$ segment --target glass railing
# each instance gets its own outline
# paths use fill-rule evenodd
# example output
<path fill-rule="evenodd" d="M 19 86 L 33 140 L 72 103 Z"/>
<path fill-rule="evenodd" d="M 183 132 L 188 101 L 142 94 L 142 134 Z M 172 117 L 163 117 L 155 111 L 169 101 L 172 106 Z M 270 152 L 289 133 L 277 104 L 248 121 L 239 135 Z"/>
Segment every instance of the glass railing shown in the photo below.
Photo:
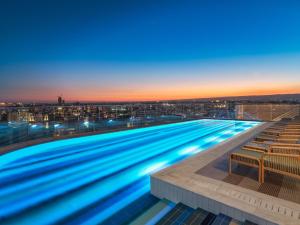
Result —
<path fill-rule="evenodd" d="M 239 104 L 235 106 L 236 114 L 236 119 L 247 120 L 273 121 L 278 121 L 284 118 L 293 118 L 299 115 L 299 111 L 300 107 L 299 104 Z"/>
<path fill-rule="evenodd" d="M 112 119 L 102 120 L 94 122 L 93 121 L 63 122 L 59 122 L 55 121 L 42 123 L 14 122 L 0 122 L 0 147 L 18 143 L 23 142 L 40 139 L 51 138 L 59 138 L 77 136 L 88 134 L 105 132 L 136 128 L 154 125 L 177 122 L 189 120 L 180 116 L 174 116 L 170 116 L 150 117 L 143 118 L 127 119 Z"/>
<path fill-rule="evenodd" d="M 31 108 L 18 108 L 8 114 L 7 119 L 10 122 L 0 122 L 0 147 L 35 140 L 39 140 L 44 141 L 68 137 L 74 137 L 82 135 L 87 135 L 95 133 L 107 132 L 148 126 L 190 120 L 207 118 L 212 119 L 252 120 L 259 121 L 278 121 L 285 118 L 293 118 L 299 115 L 299 104 L 270 104 L 263 103 L 255 104 L 251 103 L 243 104 L 236 103 L 234 106 L 224 107 L 226 105 L 218 103 L 217 105 L 209 104 L 203 107 L 196 103 L 197 108 L 192 104 L 178 105 L 174 105 L 170 108 L 169 104 L 164 108 L 159 108 L 156 105 L 156 110 L 149 110 L 146 108 L 141 111 L 136 110 L 130 113 L 139 113 L 143 116 L 128 116 L 129 112 L 115 112 L 114 119 L 100 119 L 88 118 L 84 115 L 78 114 L 79 116 L 75 122 L 70 122 L 69 119 L 74 117 L 76 111 L 70 114 L 70 107 L 63 108 L 59 107 L 47 108 L 48 111 L 60 109 L 57 114 L 62 117 L 58 120 L 51 118 L 47 118 L 48 122 L 22 122 L 23 119 L 27 120 L 40 121 L 44 119 L 42 111 L 46 109 L 34 107 L 36 114 L 30 112 Z M 125 114 L 127 118 L 122 118 Z M 61 115 L 61 112 L 66 113 Z M 73 107 L 72 110 L 77 109 Z"/>

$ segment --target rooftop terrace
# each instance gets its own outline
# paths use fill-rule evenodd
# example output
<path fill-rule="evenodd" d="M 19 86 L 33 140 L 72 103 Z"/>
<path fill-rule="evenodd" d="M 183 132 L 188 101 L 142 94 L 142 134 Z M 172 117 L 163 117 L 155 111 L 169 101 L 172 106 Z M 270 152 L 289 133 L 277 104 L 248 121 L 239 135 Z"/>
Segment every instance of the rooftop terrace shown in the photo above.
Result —
<path fill-rule="evenodd" d="M 201 208 L 215 214 L 224 214 L 240 221 L 248 220 L 263 225 L 268 224 L 300 224 L 300 203 L 299 198 L 300 184 L 298 180 L 277 174 L 268 174 L 265 179 L 265 183 L 260 184 L 257 179 L 257 170 L 243 166 L 234 166 L 231 176 L 228 173 L 228 155 L 243 145 L 265 129 L 271 126 L 274 123 L 264 123 L 261 125 L 253 128 L 246 133 L 238 135 L 227 141 L 222 143 L 215 147 L 199 154 L 171 167 L 158 172 L 151 177 L 151 193 L 160 198 L 165 198 L 176 203 L 181 202 L 194 209 Z"/>
<path fill-rule="evenodd" d="M 197 171 L 195 172 L 198 174 L 231 184 L 235 185 L 255 191 L 272 196 L 300 204 L 300 180 L 290 177 L 277 174 L 271 172 L 266 176 L 264 184 L 259 183 L 257 179 L 257 170 L 253 168 L 250 168 L 244 165 L 234 165 L 232 170 L 232 174 L 228 175 L 228 155 L 241 147 L 237 147 L 213 161 Z"/>

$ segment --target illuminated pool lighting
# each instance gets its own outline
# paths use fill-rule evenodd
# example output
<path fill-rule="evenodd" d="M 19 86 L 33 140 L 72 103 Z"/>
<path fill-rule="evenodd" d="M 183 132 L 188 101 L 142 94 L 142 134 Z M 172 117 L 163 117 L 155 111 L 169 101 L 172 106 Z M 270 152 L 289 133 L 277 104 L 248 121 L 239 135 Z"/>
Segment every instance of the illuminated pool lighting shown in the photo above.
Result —
<path fill-rule="evenodd" d="M 226 138 L 218 138 L 214 140 L 216 141 L 214 142 L 216 142 L 220 143 L 226 140 Z"/>
<path fill-rule="evenodd" d="M 201 147 L 197 146 L 192 146 L 188 147 L 183 149 L 184 150 L 179 151 L 179 155 L 190 155 L 198 153 L 203 150 Z"/>
<path fill-rule="evenodd" d="M 0 211 L 1 225 L 12 224 L 30 225 L 34 221 L 39 221 L 39 224 L 58 224 L 66 219 L 69 224 L 107 224 L 106 220 L 114 216 L 118 217 L 119 210 L 125 210 L 130 204 L 149 192 L 150 188 L 149 175 L 214 146 L 217 144 L 258 124 L 240 121 L 220 120 L 198 120 L 129 130 L 50 142 L 21 149 L 0 156 Z M 58 128 L 61 124 L 55 124 L 54 128 Z"/>
<path fill-rule="evenodd" d="M 36 128 L 37 126 L 38 125 L 34 124 L 30 126 L 33 128 Z"/>
<path fill-rule="evenodd" d="M 149 175 L 159 171 L 160 170 L 167 167 L 168 161 L 163 161 L 165 162 L 159 162 L 155 164 L 151 165 L 144 170 L 142 171 L 141 175 Z"/>
<path fill-rule="evenodd" d="M 222 132 L 222 134 L 232 134 L 233 132 L 233 130 L 229 130 Z"/>

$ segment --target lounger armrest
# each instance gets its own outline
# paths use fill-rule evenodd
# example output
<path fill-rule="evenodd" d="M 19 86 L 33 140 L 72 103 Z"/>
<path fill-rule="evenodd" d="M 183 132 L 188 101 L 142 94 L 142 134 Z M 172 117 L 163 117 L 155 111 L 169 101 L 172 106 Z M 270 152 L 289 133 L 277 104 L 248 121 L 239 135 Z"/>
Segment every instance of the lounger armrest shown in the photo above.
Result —
<path fill-rule="evenodd" d="M 266 150 L 255 148 L 257 147 L 247 146 L 243 146 L 242 149 L 249 150 L 249 151 L 253 151 L 261 153 L 268 152 L 268 148 L 269 149 L 268 147 Z"/>

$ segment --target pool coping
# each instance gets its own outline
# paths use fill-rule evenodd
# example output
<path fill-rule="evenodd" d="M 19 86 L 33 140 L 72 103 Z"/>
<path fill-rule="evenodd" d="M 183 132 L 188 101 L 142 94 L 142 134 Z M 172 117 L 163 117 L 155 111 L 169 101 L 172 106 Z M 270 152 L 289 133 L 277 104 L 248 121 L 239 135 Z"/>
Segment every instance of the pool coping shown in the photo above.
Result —
<path fill-rule="evenodd" d="M 269 122 L 260 124 L 217 145 L 206 151 L 202 152 L 168 168 L 151 175 L 151 193 L 158 198 L 165 198 L 176 203 L 181 202 L 193 208 L 199 207 L 216 214 L 222 213 L 240 221 L 249 220 L 258 224 L 265 225 L 283 224 L 288 225 L 293 225 L 300 224 L 300 205 L 292 202 L 264 194 L 211 178 L 196 174 L 197 171 L 219 157 L 253 137 L 258 133 L 273 124 Z"/>

